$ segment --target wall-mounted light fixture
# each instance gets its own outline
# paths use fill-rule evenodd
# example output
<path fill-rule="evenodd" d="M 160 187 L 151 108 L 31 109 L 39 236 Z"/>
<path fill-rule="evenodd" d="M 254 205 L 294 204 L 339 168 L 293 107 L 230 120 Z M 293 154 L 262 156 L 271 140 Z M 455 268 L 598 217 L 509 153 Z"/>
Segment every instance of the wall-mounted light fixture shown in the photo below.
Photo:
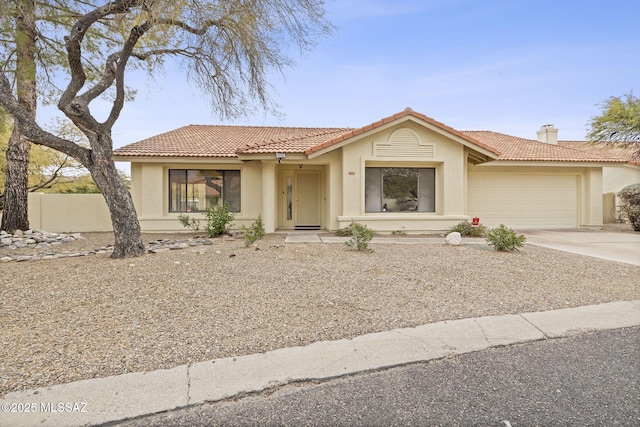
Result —
<path fill-rule="evenodd" d="M 300 164 L 298 165 L 301 170 L 303 166 L 303 165 L 304 164 Z"/>
<path fill-rule="evenodd" d="M 283 158 L 285 158 L 287 154 L 278 152 L 275 154 L 277 159 L 278 159 L 278 163 L 281 163 Z"/>

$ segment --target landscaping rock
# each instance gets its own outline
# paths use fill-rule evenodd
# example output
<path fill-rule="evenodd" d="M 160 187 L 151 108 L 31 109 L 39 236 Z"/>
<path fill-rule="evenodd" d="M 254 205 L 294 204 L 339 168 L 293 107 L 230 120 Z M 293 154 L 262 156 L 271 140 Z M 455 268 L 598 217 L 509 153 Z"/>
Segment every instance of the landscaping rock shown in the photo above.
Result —
<path fill-rule="evenodd" d="M 446 236 L 445 241 L 447 244 L 456 246 L 460 246 L 462 242 L 462 238 L 460 233 L 458 232 L 453 232 L 451 233 L 450 233 Z"/>
<path fill-rule="evenodd" d="M 72 252 L 68 251 L 56 252 L 57 247 L 84 237 L 79 233 L 52 233 L 40 230 L 28 230 L 24 232 L 17 231 L 13 235 L 3 230 L 0 233 L 0 262 L 49 260 L 63 258 L 68 258 L 100 254 L 109 254 L 113 249 L 113 245 L 105 246 L 83 252 Z M 214 244 L 214 239 L 196 236 L 190 239 L 181 240 L 161 239 L 150 241 L 146 248 L 146 253 L 156 253 L 171 250 L 177 250 Z M 42 251 L 32 254 L 7 254 L 7 250 L 26 249 L 31 248 Z"/>
<path fill-rule="evenodd" d="M 33 247 L 36 248 L 41 248 L 46 246 L 37 246 L 44 243 L 48 245 L 66 243 L 82 238 L 81 233 L 65 234 L 50 233 L 39 230 L 17 230 L 12 234 L 2 230 L 0 233 L 0 249 L 16 249 Z"/>

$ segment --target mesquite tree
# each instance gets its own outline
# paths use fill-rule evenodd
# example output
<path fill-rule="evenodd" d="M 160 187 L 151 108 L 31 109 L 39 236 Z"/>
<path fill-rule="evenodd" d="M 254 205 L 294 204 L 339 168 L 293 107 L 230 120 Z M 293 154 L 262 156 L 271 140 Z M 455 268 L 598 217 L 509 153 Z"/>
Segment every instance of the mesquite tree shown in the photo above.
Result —
<path fill-rule="evenodd" d="M 66 53 L 60 35 L 69 29 L 77 17 L 78 5 L 86 6 L 97 0 L 4 0 L 0 5 L 0 69 L 9 79 L 19 102 L 35 119 L 38 102 L 53 102 L 54 95 L 61 92 L 52 81 L 57 71 L 66 62 Z M 3 212 L 0 228 L 11 232 L 17 229 L 25 230 L 29 228 L 27 205 L 27 192 L 33 190 L 33 186 L 29 187 L 29 178 L 31 150 L 31 144 L 21 132 L 18 123 L 12 129 L 7 145 L 4 149 L 6 162 L 2 171 L 4 180 L 9 185 L 3 186 L 3 192 L 0 196 L 0 208 Z M 100 64 L 100 47 L 109 46 L 111 39 L 95 31 L 89 31 L 86 36 L 88 42 L 84 51 L 84 60 L 89 64 L 94 60 Z M 0 128 L 6 129 L 9 121 L 4 110 L 0 107 Z"/>
<path fill-rule="evenodd" d="M 330 32 L 331 27 L 324 17 L 323 2 L 318 0 L 235 0 L 231 1 L 183 0 L 162 1 L 154 0 L 115 0 L 98 7 L 87 4 L 77 11 L 77 18 L 64 39 L 69 81 L 58 101 L 58 107 L 88 139 L 90 147 L 83 147 L 44 130 L 14 96 L 8 77 L 0 73 L 0 102 L 11 115 L 23 134 L 32 142 L 56 149 L 74 158 L 89 170 L 96 184 L 104 196 L 111 215 L 115 238 L 113 257 L 120 258 L 138 256 L 144 252 L 139 225 L 131 196 L 121 181 L 113 160 L 112 129 L 123 109 L 126 97 L 125 76 L 129 61 L 143 61 L 150 72 L 157 70 L 167 59 L 180 59 L 187 67 L 187 77 L 192 78 L 206 94 L 211 96 L 213 109 L 223 117 L 232 117 L 242 114 L 252 107 L 253 100 L 267 110 L 274 108 L 268 93 L 267 73 L 272 69 L 280 71 L 292 62 L 284 53 L 291 44 L 303 50 L 309 48 L 317 37 Z M 89 31 L 104 32 L 110 43 L 103 44 L 104 61 L 101 70 L 94 70 L 84 59 L 86 37 Z M 105 120 L 100 121 L 91 113 L 90 104 L 105 93 L 111 97 L 111 108 Z M 88 73 L 96 73 L 97 78 L 89 80 Z"/>

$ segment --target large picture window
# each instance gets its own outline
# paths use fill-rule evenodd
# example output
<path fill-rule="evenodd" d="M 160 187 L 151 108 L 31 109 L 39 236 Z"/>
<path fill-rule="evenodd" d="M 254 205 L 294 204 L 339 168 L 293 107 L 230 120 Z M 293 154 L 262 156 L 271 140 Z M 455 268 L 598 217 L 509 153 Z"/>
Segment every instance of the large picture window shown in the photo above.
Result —
<path fill-rule="evenodd" d="M 169 170 L 169 212 L 205 212 L 209 207 L 228 203 L 231 212 L 239 212 L 241 206 L 240 187 L 240 170 L 179 170 Z"/>
<path fill-rule="evenodd" d="M 365 172 L 365 212 L 435 212 L 435 168 L 428 168 L 366 167 Z"/>

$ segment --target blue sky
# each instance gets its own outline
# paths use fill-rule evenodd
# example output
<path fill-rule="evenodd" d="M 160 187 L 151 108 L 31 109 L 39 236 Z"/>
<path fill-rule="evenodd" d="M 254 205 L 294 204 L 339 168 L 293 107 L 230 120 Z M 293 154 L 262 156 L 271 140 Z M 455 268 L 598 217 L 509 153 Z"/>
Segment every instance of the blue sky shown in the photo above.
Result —
<path fill-rule="evenodd" d="M 114 143 L 117 147 L 188 124 L 213 124 L 340 127 L 361 127 L 409 107 L 459 130 L 491 130 L 534 139 L 540 125 L 552 123 L 559 129 L 559 139 L 584 139 L 589 118 L 599 113 L 597 104 L 609 97 L 640 90 L 640 0 L 328 0 L 326 4 L 330 19 L 337 28 L 335 34 L 321 40 L 318 46 L 303 58 L 295 58 L 297 66 L 286 70 L 286 77 L 273 75 L 274 97 L 285 117 L 280 118 L 259 114 L 224 123 L 210 109 L 207 98 L 200 95 L 197 88 L 189 86 L 180 73 L 168 72 L 151 83 L 142 76 L 132 76 L 127 83 L 139 89 L 137 99 L 126 106 L 114 130 Z"/>

